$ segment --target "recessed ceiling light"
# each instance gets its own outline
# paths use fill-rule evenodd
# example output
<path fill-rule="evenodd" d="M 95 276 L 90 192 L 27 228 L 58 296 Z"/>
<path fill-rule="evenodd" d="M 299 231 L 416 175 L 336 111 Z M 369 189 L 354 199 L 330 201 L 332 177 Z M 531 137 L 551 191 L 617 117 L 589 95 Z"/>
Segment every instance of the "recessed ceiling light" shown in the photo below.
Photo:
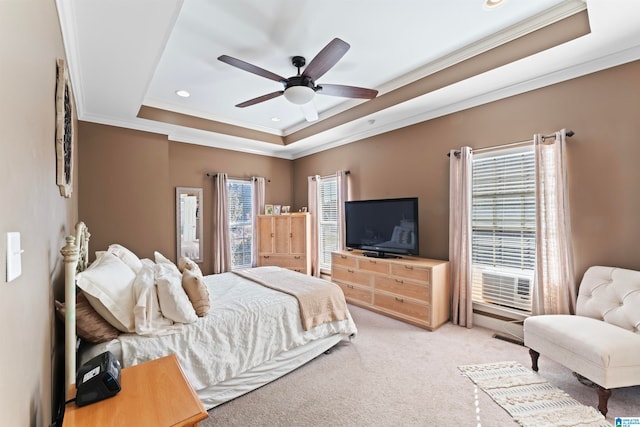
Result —
<path fill-rule="evenodd" d="M 494 9 L 501 6 L 505 3 L 506 0 L 485 0 L 484 4 L 484 8 L 487 9 Z"/>
<path fill-rule="evenodd" d="M 185 98 L 189 97 L 190 95 L 190 93 L 188 91 L 184 90 L 178 90 L 174 93 L 179 96 Z"/>
<path fill-rule="evenodd" d="M 278 117 L 273 117 L 270 119 L 274 122 L 279 122 L 281 119 Z"/>

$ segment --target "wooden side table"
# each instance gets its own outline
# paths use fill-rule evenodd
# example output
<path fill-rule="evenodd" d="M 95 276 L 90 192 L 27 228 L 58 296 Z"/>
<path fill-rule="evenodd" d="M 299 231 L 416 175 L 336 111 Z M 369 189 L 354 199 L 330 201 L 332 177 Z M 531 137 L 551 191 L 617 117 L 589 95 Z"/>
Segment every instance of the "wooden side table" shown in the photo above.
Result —
<path fill-rule="evenodd" d="M 169 426 L 199 427 L 199 421 L 209 417 L 198 397 L 187 381 L 175 355 L 171 355 L 121 370 L 121 391 L 113 397 L 81 407 L 72 402 L 66 406 L 63 427 L 95 426 L 107 427 L 142 426 L 156 427 Z M 76 396 L 75 387 L 71 386 L 68 399 Z"/>

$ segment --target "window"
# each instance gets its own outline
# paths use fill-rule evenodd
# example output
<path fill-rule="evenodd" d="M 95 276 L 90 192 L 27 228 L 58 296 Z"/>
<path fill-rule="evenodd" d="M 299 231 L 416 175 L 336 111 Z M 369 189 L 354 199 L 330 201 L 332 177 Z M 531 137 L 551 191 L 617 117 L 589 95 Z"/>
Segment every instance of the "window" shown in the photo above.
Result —
<path fill-rule="evenodd" d="M 248 267 L 251 267 L 253 226 L 252 216 L 253 184 L 248 180 L 228 179 L 227 183 L 228 193 L 228 212 L 232 265 L 232 269 Z"/>
<path fill-rule="evenodd" d="M 322 270 L 331 270 L 331 253 L 339 249 L 338 238 L 338 212 L 337 177 L 334 175 L 328 177 L 324 177 L 320 180 L 319 189 L 318 218 L 319 233 L 318 237 L 319 268 Z"/>
<path fill-rule="evenodd" d="M 531 290 L 535 267 L 536 214 L 534 150 L 532 145 L 524 148 L 495 151 L 487 154 L 474 156 L 472 180 L 472 253 L 473 275 L 473 301 L 510 308 L 531 313 Z"/>

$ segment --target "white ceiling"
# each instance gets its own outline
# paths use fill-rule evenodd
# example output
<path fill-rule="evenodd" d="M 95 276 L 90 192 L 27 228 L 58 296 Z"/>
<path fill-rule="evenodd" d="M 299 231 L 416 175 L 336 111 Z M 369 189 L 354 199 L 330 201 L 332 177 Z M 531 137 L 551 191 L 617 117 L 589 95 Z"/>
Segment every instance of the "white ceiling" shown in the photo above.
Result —
<path fill-rule="evenodd" d="M 287 158 L 295 158 L 421 121 L 575 77 L 640 58 L 640 0 L 507 0 L 499 8 L 487 9 L 483 0 L 326 0 L 322 2 L 294 0 L 57 0 L 65 47 L 80 120 L 167 134 L 173 140 Z M 542 52 L 342 124 L 315 131 L 289 145 L 258 141 L 219 132 L 206 131 L 135 117 L 143 105 L 285 137 L 308 126 L 300 107 L 280 97 L 246 108 L 235 107 L 239 102 L 282 89 L 280 84 L 216 60 L 223 53 L 286 77 L 297 74 L 290 57 L 301 54 L 309 62 L 332 38 L 339 37 L 352 46 L 345 56 L 317 82 L 365 87 L 379 90 L 379 96 L 466 58 L 583 10 L 587 6 L 592 33 Z M 321 121 L 349 110 L 364 101 L 316 94 L 313 100 Z M 191 92 L 190 98 L 179 98 L 174 92 L 181 89 Z"/>

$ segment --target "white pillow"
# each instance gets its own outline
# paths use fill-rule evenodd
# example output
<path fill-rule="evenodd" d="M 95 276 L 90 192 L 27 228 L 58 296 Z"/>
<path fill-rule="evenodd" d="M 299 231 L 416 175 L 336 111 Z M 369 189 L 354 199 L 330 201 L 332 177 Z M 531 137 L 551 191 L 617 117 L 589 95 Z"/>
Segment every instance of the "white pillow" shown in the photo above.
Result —
<path fill-rule="evenodd" d="M 131 251 L 123 246 L 119 244 L 111 244 L 108 248 L 108 252 L 112 253 L 122 260 L 126 264 L 137 274 L 142 267 L 142 263 L 140 259 Z"/>
<path fill-rule="evenodd" d="M 161 334 L 174 323 L 171 320 L 164 317 L 161 312 L 158 297 L 157 289 L 155 284 L 154 271 L 153 265 L 146 264 L 142 266 L 133 283 L 134 296 L 136 303 L 134 310 L 135 330 L 138 335 L 157 335 Z"/>
<path fill-rule="evenodd" d="M 155 261 L 157 264 L 161 264 L 165 265 L 171 269 L 175 269 L 175 272 L 180 273 L 178 266 L 159 252 L 158 251 L 154 251 L 154 255 Z"/>
<path fill-rule="evenodd" d="M 172 263 L 158 262 L 155 266 L 155 276 L 160 307 L 163 316 L 176 322 L 181 323 L 191 323 L 196 321 L 198 317 L 195 310 L 182 286 L 182 276 L 176 266 Z"/>
<path fill-rule="evenodd" d="M 133 308 L 135 304 L 133 290 L 133 282 L 136 274 L 124 262 L 114 255 L 107 252 L 100 257 L 84 271 L 77 275 L 77 286 L 84 291 L 90 304 L 101 316 L 121 332 L 135 332 L 135 326 Z"/>

